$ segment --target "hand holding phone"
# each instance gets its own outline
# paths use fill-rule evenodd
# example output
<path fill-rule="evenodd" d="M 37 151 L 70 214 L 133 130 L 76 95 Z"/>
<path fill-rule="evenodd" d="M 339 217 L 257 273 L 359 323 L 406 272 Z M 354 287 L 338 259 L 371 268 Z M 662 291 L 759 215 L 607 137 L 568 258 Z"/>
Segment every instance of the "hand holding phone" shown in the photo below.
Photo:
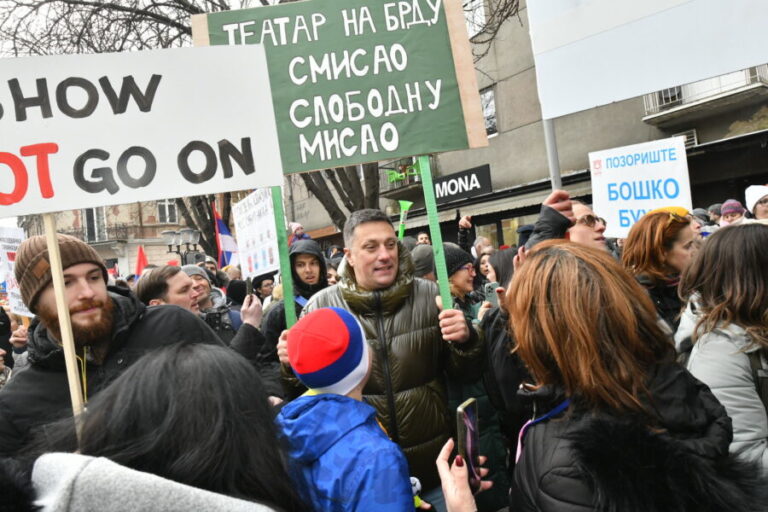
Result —
<path fill-rule="evenodd" d="M 479 460 L 479 432 L 477 408 L 477 403 L 474 398 L 470 398 L 460 405 L 457 409 L 457 426 L 458 452 L 462 457 L 467 465 L 467 469 L 469 485 L 473 493 L 479 492 L 481 488 L 480 461 Z"/>
<path fill-rule="evenodd" d="M 485 300 L 490 303 L 495 307 L 499 306 L 498 296 L 495 290 L 500 286 L 498 282 L 491 282 L 484 285 L 484 290 Z"/>

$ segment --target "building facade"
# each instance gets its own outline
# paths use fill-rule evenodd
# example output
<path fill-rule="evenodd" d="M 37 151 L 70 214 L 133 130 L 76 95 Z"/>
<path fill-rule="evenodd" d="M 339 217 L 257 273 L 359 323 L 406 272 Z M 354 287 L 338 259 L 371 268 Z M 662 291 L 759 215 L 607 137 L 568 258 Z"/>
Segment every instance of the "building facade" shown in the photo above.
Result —
<path fill-rule="evenodd" d="M 160 233 L 166 230 L 176 230 L 185 226 L 176 206 L 175 198 L 161 201 L 152 201 L 112 206 L 81 209 L 56 213 L 56 223 L 58 232 L 74 236 L 88 243 L 102 256 L 108 268 L 116 275 L 126 276 L 135 271 L 137 255 L 139 246 L 143 246 L 149 263 L 161 265 L 171 261 L 179 261 L 179 256 L 174 253 L 169 253 Z M 45 234 L 41 215 L 32 215 L 19 218 L 19 226 L 24 228 L 27 236 L 32 236 Z"/>
<path fill-rule="evenodd" d="M 750 183 L 768 183 L 768 66 L 764 65 L 693 83 L 557 118 L 554 122 L 563 187 L 574 197 L 590 202 L 591 198 L 588 153 L 682 134 L 686 136 L 690 177 L 694 207 L 701 207 L 730 198 L 744 200 L 743 191 Z M 450 177 L 469 170 L 489 168 L 491 191 L 481 195 L 458 193 L 455 200 L 439 203 L 439 217 L 445 240 L 455 239 L 458 217 L 472 214 L 477 234 L 488 236 L 497 244 L 516 245 L 518 227 L 535 221 L 542 201 L 551 190 L 543 127 L 525 2 L 521 0 L 518 16 L 505 22 L 487 54 L 475 64 L 489 140 L 487 148 L 451 152 L 432 156 L 431 164 L 434 177 Z M 412 163 L 411 158 L 380 164 L 381 208 L 396 217 L 399 211 L 398 200 L 414 201 L 407 223 L 407 233 L 413 235 L 427 227 L 421 184 L 416 175 L 394 180 L 386 170 L 401 170 Z M 326 212 L 305 188 L 298 177 L 293 177 L 293 200 L 286 196 L 286 209 L 289 216 L 292 202 L 296 219 L 322 240 L 339 240 Z M 465 2 L 475 17 L 484 15 L 487 5 L 480 0 Z M 567 94 L 568 84 L 563 84 L 563 92 Z"/>

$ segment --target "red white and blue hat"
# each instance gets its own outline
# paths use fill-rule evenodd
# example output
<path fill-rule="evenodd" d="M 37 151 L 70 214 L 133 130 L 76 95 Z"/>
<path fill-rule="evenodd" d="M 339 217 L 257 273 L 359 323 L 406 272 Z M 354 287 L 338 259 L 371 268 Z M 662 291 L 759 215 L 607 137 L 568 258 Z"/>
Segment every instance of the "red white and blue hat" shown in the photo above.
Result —
<path fill-rule="evenodd" d="M 289 361 L 295 374 L 303 384 L 315 392 L 345 395 L 359 385 L 367 375 L 370 364 L 368 344 L 361 325 L 352 314 L 342 308 L 320 308 L 301 318 L 289 331 L 287 337 Z"/>

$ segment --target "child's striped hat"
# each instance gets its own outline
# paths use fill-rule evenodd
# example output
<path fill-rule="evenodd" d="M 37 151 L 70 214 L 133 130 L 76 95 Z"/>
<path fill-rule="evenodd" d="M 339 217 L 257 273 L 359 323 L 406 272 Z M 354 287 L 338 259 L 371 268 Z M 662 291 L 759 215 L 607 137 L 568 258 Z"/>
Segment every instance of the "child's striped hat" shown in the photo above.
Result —
<path fill-rule="evenodd" d="M 310 313 L 303 317 L 289 330 L 287 339 L 290 364 L 294 372 L 304 385 L 315 392 L 345 395 L 361 383 L 366 376 L 370 365 L 368 344 L 361 325 L 352 314 L 342 308 L 321 308 Z"/>

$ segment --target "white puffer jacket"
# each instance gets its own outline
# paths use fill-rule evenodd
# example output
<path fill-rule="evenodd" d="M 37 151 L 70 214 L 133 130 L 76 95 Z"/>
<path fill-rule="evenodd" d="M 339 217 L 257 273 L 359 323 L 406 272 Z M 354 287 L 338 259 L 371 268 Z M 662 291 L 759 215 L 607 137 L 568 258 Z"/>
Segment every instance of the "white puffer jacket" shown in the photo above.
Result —
<path fill-rule="evenodd" d="M 764 475 L 768 476 L 768 416 L 757 391 L 750 364 L 748 353 L 758 350 L 758 346 L 753 345 L 745 330 L 737 325 L 730 325 L 725 328 L 717 328 L 701 336 L 693 347 L 687 368 L 694 376 L 709 386 L 713 393 L 725 408 L 733 423 L 733 440 L 728 450 L 737 457 L 758 462 L 761 466 Z M 764 359 L 763 367 L 768 368 Z"/>

